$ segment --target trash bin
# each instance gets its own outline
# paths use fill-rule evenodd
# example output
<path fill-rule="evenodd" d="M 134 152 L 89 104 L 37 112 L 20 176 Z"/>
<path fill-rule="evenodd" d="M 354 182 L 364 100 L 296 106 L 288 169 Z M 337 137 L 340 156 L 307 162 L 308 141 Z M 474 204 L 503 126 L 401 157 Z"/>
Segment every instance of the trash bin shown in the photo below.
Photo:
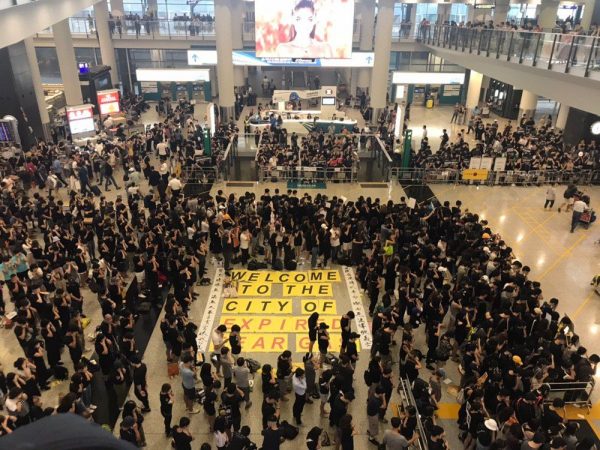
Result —
<path fill-rule="evenodd" d="M 432 109 L 434 104 L 433 98 L 432 100 L 431 98 L 426 101 L 426 108 L 428 109 Z"/>

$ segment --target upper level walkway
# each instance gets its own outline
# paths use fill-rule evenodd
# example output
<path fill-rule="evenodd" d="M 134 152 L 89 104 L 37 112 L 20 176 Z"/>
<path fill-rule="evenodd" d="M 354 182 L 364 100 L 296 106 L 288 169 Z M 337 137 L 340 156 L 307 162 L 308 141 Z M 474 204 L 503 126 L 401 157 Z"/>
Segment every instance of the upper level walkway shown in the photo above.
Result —
<path fill-rule="evenodd" d="M 600 56 L 599 51 L 600 37 L 574 34 L 566 34 L 512 30 L 465 28 L 453 26 L 437 26 L 419 29 L 418 39 L 430 48 L 433 53 L 452 62 L 477 71 L 518 87 L 583 110 L 596 113 L 600 112 Z"/>

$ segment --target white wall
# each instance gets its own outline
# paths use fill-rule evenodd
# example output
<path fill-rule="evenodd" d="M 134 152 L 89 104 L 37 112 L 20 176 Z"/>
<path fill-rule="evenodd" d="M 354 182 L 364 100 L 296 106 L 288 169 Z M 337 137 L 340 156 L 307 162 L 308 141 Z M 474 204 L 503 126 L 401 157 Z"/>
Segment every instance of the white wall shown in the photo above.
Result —
<path fill-rule="evenodd" d="M 99 0 L 40 0 L 28 3 L 0 10 L 0 48 L 8 46 L 21 41 L 26 38 L 66 18 L 73 16 L 78 12 L 96 3 Z M 1 3 L 7 0 L 0 0 Z"/>

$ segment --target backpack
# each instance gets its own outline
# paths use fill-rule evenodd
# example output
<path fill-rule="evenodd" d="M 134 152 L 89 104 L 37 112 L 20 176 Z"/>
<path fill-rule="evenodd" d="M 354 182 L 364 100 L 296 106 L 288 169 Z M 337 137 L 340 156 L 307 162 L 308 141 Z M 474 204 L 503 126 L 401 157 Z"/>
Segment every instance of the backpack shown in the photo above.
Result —
<path fill-rule="evenodd" d="M 363 375 L 364 381 L 367 386 L 371 386 L 372 382 L 372 379 L 370 371 L 368 369 L 364 371 Z"/>

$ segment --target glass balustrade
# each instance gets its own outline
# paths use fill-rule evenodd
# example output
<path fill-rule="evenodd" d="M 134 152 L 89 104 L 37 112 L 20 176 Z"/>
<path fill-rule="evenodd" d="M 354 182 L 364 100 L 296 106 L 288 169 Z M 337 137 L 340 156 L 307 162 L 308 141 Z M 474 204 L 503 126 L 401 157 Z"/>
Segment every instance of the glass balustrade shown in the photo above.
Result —
<path fill-rule="evenodd" d="M 579 76 L 595 78 L 600 80 L 600 37 L 577 34 L 563 34 L 544 32 L 534 32 L 519 30 L 500 30 L 464 28 L 449 26 L 435 26 L 418 29 L 417 39 L 429 45 L 503 60 L 539 68 L 561 72 Z"/>

